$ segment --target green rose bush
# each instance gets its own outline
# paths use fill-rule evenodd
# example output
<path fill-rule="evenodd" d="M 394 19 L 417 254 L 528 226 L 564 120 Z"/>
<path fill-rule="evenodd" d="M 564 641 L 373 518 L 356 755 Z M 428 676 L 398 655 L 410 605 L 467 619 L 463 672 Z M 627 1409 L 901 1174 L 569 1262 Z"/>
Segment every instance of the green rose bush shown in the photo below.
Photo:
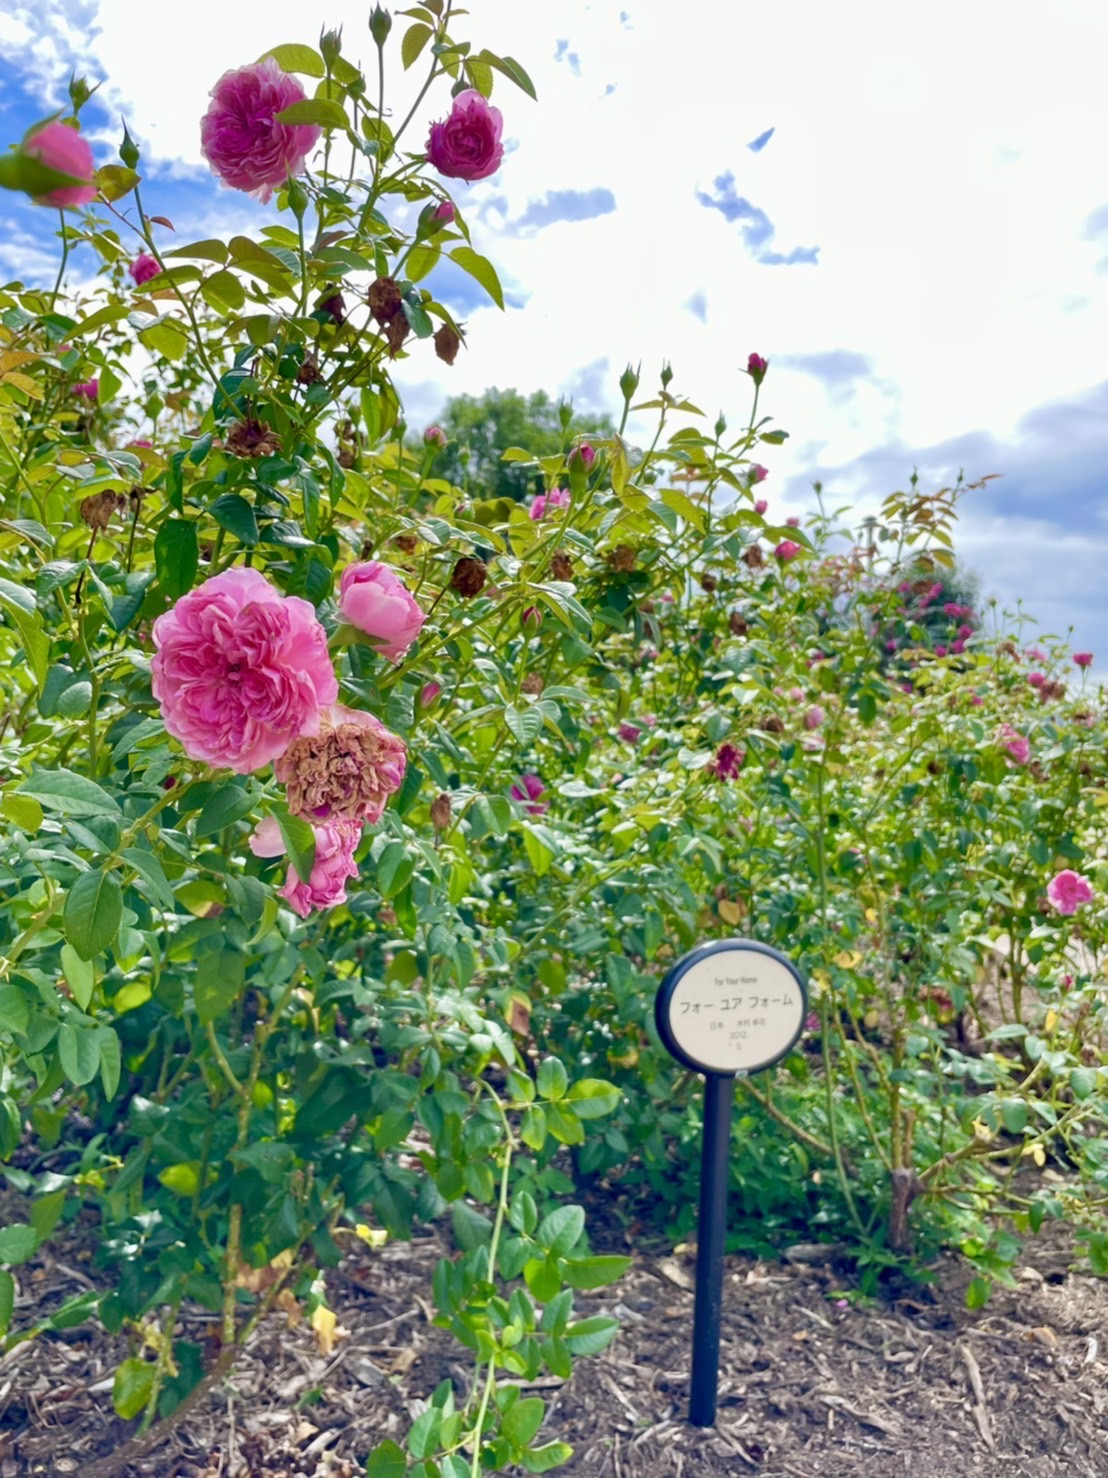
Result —
<path fill-rule="evenodd" d="M 574 1302 L 620 1277 L 628 1258 L 593 1254 L 577 1192 L 595 1186 L 653 1208 L 673 1234 L 689 1229 L 698 1089 L 657 1046 L 650 1007 L 666 963 L 698 941 L 741 931 L 785 949 L 812 983 L 807 1036 L 780 1068 L 743 1087 L 732 1168 L 739 1214 L 849 1233 L 871 1258 L 904 1256 L 921 1231 L 956 1242 L 978 1263 L 980 1297 L 1046 1215 L 1075 1221 L 1096 1268 L 1108 1263 L 1096 1216 L 1108 1185 L 1103 1076 L 1105 710 L 1084 653 L 1036 649 L 954 596 L 952 528 L 962 488 L 894 494 L 859 531 L 821 510 L 804 528 L 773 518 L 759 461 L 786 438 L 757 409 L 769 362 L 752 353 L 739 435 L 669 388 L 638 401 L 639 372 L 621 376 L 619 429 L 583 439 L 564 406 L 560 449 L 509 448 L 513 494 L 435 475 L 453 449 L 439 426 L 407 438 L 395 382 L 431 354 L 452 365 L 466 333 L 433 286 L 449 261 L 504 306 L 496 268 L 471 244 L 463 188 L 502 165 L 501 90 L 534 95 L 522 65 L 454 38 L 450 5 L 426 0 L 400 35 L 380 8 L 370 18 L 371 65 L 363 73 L 336 34 L 274 50 L 218 79 L 200 129 L 205 156 L 223 184 L 274 206 L 257 236 L 183 243 L 143 198 L 140 150 L 126 132 L 118 162 L 96 168 L 78 120 L 89 89 L 72 84 L 73 116 L 40 123 L 0 163 L 0 183 L 60 212 L 57 282 L 0 289 L 0 650 L 8 673 L 0 722 L 1 1156 L 30 1219 L 0 1230 L 0 1331 L 9 1344 L 92 1317 L 131 1344 L 115 1378 L 115 1410 L 153 1438 L 231 1365 L 258 1320 L 279 1308 L 328 1329 L 326 1276 L 352 1238 L 405 1237 L 415 1221 L 443 1221 L 454 1244 L 432 1282 L 436 1317 L 473 1355 L 470 1389 L 441 1388 L 406 1440 L 376 1447 L 367 1471 L 451 1478 L 514 1467 L 541 1473 L 571 1455 L 518 1384 L 604 1349 L 617 1323 Z M 19 1269 L 87 1207 L 98 1218 L 97 1290 L 37 1316 Z M 178 1321 L 194 1305 L 220 1313 L 220 1348 L 206 1367 Z M 627 436 L 630 414 L 654 419 L 646 448 Z M 66 286 L 78 262 L 94 286 Z"/>

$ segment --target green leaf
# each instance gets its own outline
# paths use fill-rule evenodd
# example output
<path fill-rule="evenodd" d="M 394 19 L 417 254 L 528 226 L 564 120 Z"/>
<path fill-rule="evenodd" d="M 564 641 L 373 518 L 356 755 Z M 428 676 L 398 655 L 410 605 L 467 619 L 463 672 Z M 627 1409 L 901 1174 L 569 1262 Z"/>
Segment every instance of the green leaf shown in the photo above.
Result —
<path fill-rule="evenodd" d="M 965 1302 L 967 1309 L 973 1310 L 983 1307 L 988 1301 L 991 1291 L 991 1280 L 982 1276 L 976 1276 L 968 1285 L 965 1296 Z"/>
<path fill-rule="evenodd" d="M 491 262 L 471 248 L 463 246 L 454 249 L 450 254 L 450 258 L 481 285 L 500 309 L 504 309 L 503 291 L 497 273 Z"/>
<path fill-rule="evenodd" d="M 139 332 L 139 339 L 150 349 L 172 362 L 183 360 L 188 352 L 189 346 L 187 331 L 172 318 L 164 318 Z M 169 274 L 162 274 L 162 282 L 167 282 Z M 175 274 L 188 269 L 173 269 Z"/>
<path fill-rule="evenodd" d="M 522 711 L 511 705 L 506 705 L 504 712 L 504 721 L 509 731 L 521 745 L 527 746 L 541 734 L 544 723 L 543 711 L 536 704 Z"/>
<path fill-rule="evenodd" d="M 201 292 L 207 302 L 218 310 L 222 305 L 238 311 L 244 306 L 246 299 L 245 290 L 239 278 L 229 270 L 220 270 L 205 279 L 201 287 Z"/>
<path fill-rule="evenodd" d="M 537 877 L 544 877 L 549 870 L 554 860 L 554 853 L 545 844 L 529 823 L 523 823 L 523 836 L 525 849 L 533 870 Z"/>
<path fill-rule="evenodd" d="M 565 1205 L 556 1208 L 539 1225 L 534 1235 L 536 1243 L 553 1256 L 566 1256 L 581 1238 L 585 1224 L 585 1211 L 580 1205 Z"/>
<path fill-rule="evenodd" d="M 378 1445 L 369 1456 L 366 1467 L 366 1478 L 405 1478 L 407 1470 L 407 1461 L 403 1451 L 398 1444 L 390 1439 Z"/>
<path fill-rule="evenodd" d="M 25 1034 L 30 1022 L 30 1013 L 26 998 L 21 990 L 14 984 L 3 982 L 0 986 L 0 1030 L 8 1034 L 14 1033 Z"/>
<path fill-rule="evenodd" d="M 511 57 L 498 58 L 487 50 L 482 50 L 476 59 L 489 65 L 508 78 L 533 99 L 537 101 L 537 96 L 533 83 L 524 68 Z"/>
<path fill-rule="evenodd" d="M 113 1099 L 118 1088 L 121 1076 L 121 1047 L 118 1035 L 114 1029 L 102 1024 L 98 1031 L 100 1058 L 100 1075 L 105 1096 L 109 1101 Z"/>
<path fill-rule="evenodd" d="M 633 1261 L 629 1256 L 615 1255 L 606 1255 L 579 1259 L 566 1259 L 563 1270 L 564 1279 L 572 1288 L 584 1291 L 606 1286 L 623 1277 Z"/>
<path fill-rule="evenodd" d="M 222 265 L 228 260 L 228 247 L 222 240 L 208 239 L 171 250 L 163 253 L 163 258 L 186 258 L 212 261 Z"/>
<path fill-rule="evenodd" d="M 376 885 L 383 899 L 391 899 L 401 892 L 411 878 L 415 865 L 415 858 L 407 852 L 403 844 L 398 841 L 392 841 L 384 849 L 377 863 Z"/>
<path fill-rule="evenodd" d="M 91 961 L 85 960 L 67 943 L 61 947 L 61 961 L 63 972 L 75 999 L 82 1011 L 87 1011 L 95 984 L 95 971 Z"/>
<path fill-rule="evenodd" d="M 565 1067 L 557 1058 L 547 1057 L 540 1065 L 536 1079 L 538 1091 L 542 1097 L 557 1101 L 565 1096 L 568 1083 L 568 1077 Z"/>
<path fill-rule="evenodd" d="M 197 525 L 195 521 L 171 518 L 163 523 L 155 536 L 154 551 L 158 579 L 167 596 L 174 600 L 188 592 L 194 584 L 199 564 Z"/>
<path fill-rule="evenodd" d="M 0 1262 L 9 1266 L 19 1265 L 27 1261 L 33 1254 L 38 1244 L 38 1238 L 32 1226 L 20 1222 L 0 1228 Z"/>
<path fill-rule="evenodd" d="M 156 1366 L 140 1359 L 127 1359 L 117 1368 L 113 1384 L 112 1401 L 117 1414 L 124 1420 L 131 1420 L 142 1412 L 150 1398 L 153 1388 Z"/>
<path fill-rule="evenodd" d="M 582 1079 L 572 1084 L 565 1096 L 566 1101 L 573 1105 L 574 1111 L 579 1119 L 589 1119 L 602 1117 L 613 1111 L 619 1104 L 621 1096 L 620 1091 L 613 1085 L 603 1080 L 595 1079 Z"/>
<path fill-rule="evenodd" d="M 76 1086 L 83 1086 L 95 1077 L 100 1067 L 100 1046 L 98 1029 L 79 1027 L 70 1022 L 63 1022 L 58 1031 L 58 1048 L 60 1061 L 67 1078 Z"/>
<path fill-rule="evenodd" d="M 323 57 L 313 48 L 302 44 L 291 43 L 277 46 L 266 52 L 259 60 L 263 61 L 269 57 L 274 58 L 283 70 L 321 79 L 326 76 L 326 68 Z"/>
<path fill-rule="evenodd" d="M 48 771 L 37 770 L 21 784 L 18 794 L 33 796 L 48 810 L 71 816 L 108 816 L 122 820 L 120 810 L 115 800 L 95 782 L 62 767 Z"/>
<path fill-rule="evenodd" d="M 222 830 L 248 814 L 255 804 L 257 798 L 251 791 L 231 783 L 219 787 L 205 802 L 195 824 L 195 833 L 198 837 L 212 834 Z"/>
<path fill-rule="evenodd" d="M 50 664 L 50 641 L 43 629 L 42 617 L 34 607 L 33 596 L 31 613 L 27 611 L 22 601 L 17 602 L 9 592 L 18 588 L 3 580 L 0 584 L 0 606 L 7 614 L 18 630 L 26 657 L 35 675 L 39 691 L 43 690 Z"/>
<path fill-rule="evenodd" d="M 201 1024 L 211 1023 L 229 1009 L 239 996 L 245 982 L 245 960 L 239 949 L 226 948 L 205 950 L 199 957 L 194 987 L 194 1002 Z"/>
<path fill-rule="evenodd" d="M 69 338 L 92 332 L 97 329 L 117 322 L 128 315 L 130 308 L 127 304 L 114 303 L 106 306 L 98 310 L 66 332 Z"/>
<path fill-rule="evenodd" d="M 82 874 L 71 887 L 66 899 L 63 918 L 66 938 L 81 959 L 90 960 L 114 941 L 122 918 L 122 895 L 118 882 L 111 873 L 99 869 Z"/>
<path fill-rule="evenodd" d="M 137 847 L 129 847 L 122 850 L 121 857 L 133 867 L 147 885 L 155 901 L 166 910 L 172 910 L 174 906 L 174 896 L 161 864 L 154 854 Z"/>
<path fill-rule="evenodd" d="M 573 1456 L 574 1448 L 566 1442 L 558 1440 L 530 1450 L 521 1458 L 522 1465 L 529 1473 L 544 1473 L 564 1464 Z"/>
<path fill-rule="evenodd" d="M 503 1415 L 500 1425 L 501 1432 L 515 1448 L 526 1447 L 537 1433 L 545 1415 L 545 1404 L 540 1397 L 527 1397 L 517 1400 Z"/>
<path fill-rule="evenodd" d="M 1073 1069 L 1070 1074 L 1070 1085 L 1075 1097 L 1080 1101 L 1088 1099 L 1096 1089 L 1098 1075 L 1096 1069 L 1082 1067 Z"/>
<path fill-rule="evenodd" d="M 0 1271 L 0 1339 L 4 1338 L 9 1331 L 14 1305 L 15 1284 L 13 1276 L 8 1271 Z"/>
<path fill-rule="evenodd" d="M 401 44 L 401 56 L 404 70 L 410 69 L 417 59 L 433 34 L 432 29 L 429 25 L 417 21 L 406 31 Z"/>
<path fill-rule="evenodd" d="M 1088 1252 L 1091 1268 L 1094 1274 L 1099 1277 L 1108 1276 L 1108 1234 L 1101 1232 L 1096 1232 L 1089 1235 Z"/>
<path fill-rule="evenodd" d="M 300 818 L 292 815 L 285 808 L 281 807 L 273 809 L 292 865 L 301 882 L 308 883 L 314 865 L 316 845 L 314 832 L 309 824 Z"/>
<path fill-rule="evenodd" d="M 37 1198 L 33 1203 L 31 1209 L 31 1224 L 40 1243 L 49 1237 L 59 1222 L 68 1194 L 68 1188 L 64 1186 L 61 1189 Z"/>
<path fill-rule="evenodd" d="M 107 202 L 115 202 L 130 193 L 141 180 L 141 176 L 133 169 L 120 165 L 110 164 L 96 169 L 95 180 L 97 187 Z"/>
<path fill-rule="evenodd" d="M 556 1259 L 551 1258 L 541 1259 L 532 1259 L 526 1263 L 523 1271 L 524 1281 L 532 1294 L 540 1303 L 547 1303 L 561 1291 L 562 1282 Z"/>
<path fill-rule="evenodd" d="M 275 115 L 275 121 L 285 124 L 311 124 L 326 128 L 349 128 L 349 120 L 344 108 L 333 99 L 315 98 L 296 102 Z"/>
<path fill-rule="evenodd" d="M 999 1114 L 1006 1130 L 1012 1134 L 1020 1134 L 1028 1123 L 1029 1112 L 1027 1103 L 1023 1100 L 1015 1098 L 1000 1100 L 998 1106 Z"/>
<path fill-rule="evenodd" d="M 414 247 L 408 256 L 405 268 L 406 275 L 414 283 L 421 281 L 434 267 L 440 259 L 441 251 L 440 247 L 423 245 Z"/>
<path fill-rule="evenodd" d="M 520 1133 L 521 1140 L 530 1148 L 536 1151 L 542 1150 L 545 1145 L 547 1134 L 547 1123 L 545 1111 L 538 1105 L 527 1108 L 522 1119 Z"/>
<path fill-rule="evenodd" d="M 242 542 L 250 545 L 257 544 L 259 537 L 259 530 L 254 509 L 246 499 L 237 493 L 223 494 L 211 506 L 210 511 L 216 522 Z"/>
<path fill-rule="evenodd" d="M 33 835 L 41 828 L 43 820 L 43 811 L 41 806 L 36 800 L 19 792 L 7 790 L 0 794 L 0 812 L 28 835 Z"/>
<path fill-rule="evenodd" d="M 82 179 L 56 170 L 28 154 L 17 152 L 0 155 L 0 188 L 22 191 L 33 197 L 42 196 L 58 188 L 87 183 L 87 179 Z"/>

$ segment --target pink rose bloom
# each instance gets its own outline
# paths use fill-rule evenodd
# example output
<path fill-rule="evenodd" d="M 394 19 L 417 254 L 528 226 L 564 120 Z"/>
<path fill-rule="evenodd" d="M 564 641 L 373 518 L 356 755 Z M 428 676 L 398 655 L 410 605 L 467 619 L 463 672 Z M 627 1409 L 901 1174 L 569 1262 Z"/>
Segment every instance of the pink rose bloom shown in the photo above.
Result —
<path fill-rule="evenodd" d="M 953 642 L 951 649 L 952 653 L 957 654 L 963 653 L 965 649 L 965 641 L 960 638 Z"/>
<path fill-rule="evenodd" d="M 999 742 L 1009 755 L 1016 763 L 1025 764 L 1029 761 L 1031 752 L 1029 740 L 1009 725 L 1005 724 L 1000 731 Z"/>
<path fill-rule="evenodd" d="M 496 172 L 504 156 L 501 138 L 503 124 L 502 113 L 473 88 L 457 94 L 450 117 L 432 125 L 427 144 L 427 157 L 432 166 L 444 176 L 471 181 L 483 180 Z"/>
<path fill-rule="evenodd" d="M 768 501 L 764 499 L 760 499 L 755 502 L 754 507 L 755 512 L 760 515 L 764 515 L 768 508 Z"/>
<path fill-rule="evenodd" d="M 806 712 L 804 720 L 806 728 L 810 730 L 816 729 L 824 723 L 826 715 L 822 706 L 818 705 L 814 705 Z"/>
<path fill-rule="evenodd" d="M 973 635 L 973 627 L 967 624 L 963 624 L 958 627 L 957 632 L 958 638 L 963 640 L 967 639 Z"/>
<path fill-rule="evenodd" d="M 344 619 L 372 638 L 388 661 L 399 661 L 417 638 L 426 618 L 424 613 L 401 579 L 388 567 L 376 561 L 348 565 L 343 571 L 340 583 L 339 609 Z"/>
<path fill-rule="evenodd" d="M 546 788 L 535 774 L 526 773 L 520 776 L 519 781 L 511 786 L 510 793 L 512 798 L 524 804 L 527 811 L 535 815 L 544 814 L 548 809 L 548 805 L 539 802 L 538 798 L 544 793 Z"/>
<path fill-rule="evenodd" d="M 568 506 L 570 501 L 569 491 L 555 487 L 549 493 L 536 495 L 530 509 L 530 516 L 533 521 L 541 520 L 550 508 Z"/>
<path fill-rule="evenodd" d="M 570 460 L 571 464 L 575 458 L 579 459 L 583 464 L 586 469 L 591 468 L 595 460 L 595 451 L 592 446 L 587 443 L 582 443 L 571 453 Z"/>
<path fill-rule="evenodd" d="M 947 655 L 947 647 L 943 644 L 937 644 L 934 649 L 936 657 L 942 658 Z"/>
<path fill-rule="evenodd" d="M 278 758 L 295 738 L 319 731 L 320 710 L 337 700 L 338 687 L 328 650 L 326 634 L 309 601 L 281 595 L 256 569 L 233 568 L 213 577 L 180 599 L 153 624 L 152 686 L 168 732 L 180 741 L 189 756 L 245 775 Z"/>
<path fill-rule="evenodd" d="M 98 389 L 99 387 L 97 378 L 92 378 L 87 381 L 79 383 L 74 385 L 72 393 L 75 395 L 84 397 L 90 400 L 96 400 L 98 396 Z"/>
<path fill-rule="evenodd" d="M 434 213 L 435 219 L 446 224 L 453 222 L 455 215 L 455 208 L 452 202 L 448 201 L 441 201 Z"/>
<path fill-rule="evenodd" d="M 161 269 L 156 259 L 147 254 L 142 253 L 128 266 L 128 271 L 136 285 L 142 285 L 160 273 Z"/>
<path fill-rule="evenodd" d="M 1074 664 L 1083 669 L 1089 667 L 1092 663 L 1094 655 L 1090 652 L 1078 652 L 1073 654 L 1073 660 Z"/>
<path fill-rule="evenodd" d="M 308 882 L 303 882 L 291 866 L 284 885 L 279 891 L 297 914 L 306 919 L 314 910 L 334 907 L 346 902 L 346 882 L 359 874 L 353 856 L 361 836 L 361 824 L 348 822 L 312 825 L 316 846 L 313 865 Z M 276 818 L 268 817 L 256 827 L 250 839 L 251 850 L 260 857 L 282 856 L 286 850 Z"/>
<path fill-rule="evenodd" d="M 1029 674 L 1027 680 L 1030 685 L 1037 688 L 1041 687 L 1046 681 L 1045 675 L 1040 672 L 1036 671 Z"/>
<path fill-rule="evenodd" d="M 709 773 L 722 780 L 736 778 L 742 766 L 746 754 L 741 748 L 730 742 L 725 742 L 718 748 L 715 758 L 708 767 Z"/>
<path fill-rule="evenodd" d="M 306 98 L 300 83 L 271 58 L 224 73 L 210 93 L 212 100 L 201 122 L 201 151 L 224 186 L 248 192 L 264 204 L 270 200 L 274 188 L 303 170 L 306 158 L 318 141 L 322 130 L 315 124 L 283 124 L 276 121 L 276 114 Z"/>
<path fill-rule="evenodd" d="M 425 430 L 423 439 L 426 445 L 441 448 L 446 446 L 448 438 L 446 434 L 441 427 L 434 425 L 429 427 Z"/>
<path fill-rule="evenodd" d="M 782 540 L 775 549 L 775 556 L 783 562 L 791 561 L 800 551 L 800 546 L 791 540 Z"/>
<path fill-rule="evenodd" d="M 1044 651 L 1036 647 L 1026 650 L 1026 655 L 1030 660 L 1039 661 L 1048 661 L 1048 654 Z"/>
<path fill-rule="evenodd" d="M 753 464 L 752 469 L 752 483 L 757 484 L 764 480 L 768 475 L 768 469 L 760 464 Z"/>
<path fill-rule="evenodd" d="M 787 691 L 787 697 L 794 702 L 799 702 L 803 700 L 805 696 L 805 690 L 799 686 L 795 686 Z"/>
<path fill-rule="evenodd" d="M 619 725 L 618 732 L 619 739 L 631 744 L 636 744 L 641 736 L 642 730 L 638 725 L 625 721 Z"/>
<path fill-rule="evenodd" d="M 897 586 L 897 592 L 902 595 L 908 594 L 912 589 L 910 582 L 904 581 Z"/>
<path fill-rule="evenodd" d="M 22 146 L 23 154 L 60 173 L 74 177 L 79 183 L 61 186 L 34 198 L 37 204 L 61 208 L 85 205 L 96 199 L 98 190 L 94 180 L 95 166 L 89 145 L 77 131 L 60 120 L 53 120 L 36 131 Z"/>
<path fill-rule="evenodd" d="M 1060 872 L 1049 882 L 1047 889 L 1047 896 L 1050 903 L 1061 915 L 1073 915 L 1079 906 L 1092 902 L 1094 897 L 1093 889 L 1089 881 L 1082 875 L 1068 869 Z"/>
<path fill-rule="evenodd" d="M 798 516 L 790 516 L 786 521 L 787 526 L 792 527 L 799 527 L 800 520 Z"/>
<path fill-rule="evenodd" d="M 315 824 L 348 821 L 375 823 L 381 819 L 390 796 L 401 788 L 408 757 L 405 744 L 372 714 L 336 703 L 321 712 L 318 732 L 297 737 L 274 765 L 275 777 L 286 786 L 289 811 Z"/>

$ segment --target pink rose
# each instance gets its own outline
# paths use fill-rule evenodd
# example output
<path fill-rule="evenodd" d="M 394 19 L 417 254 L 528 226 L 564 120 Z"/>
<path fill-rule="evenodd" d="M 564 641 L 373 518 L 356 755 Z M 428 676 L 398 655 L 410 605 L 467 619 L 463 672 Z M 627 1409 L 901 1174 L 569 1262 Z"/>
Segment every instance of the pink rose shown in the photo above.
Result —
<path fill-rule="evenodd" d="M 1037 688 L 1041 687 L 1046 681 L 1045 675 L 1040 672 L 1036 671 L 1029 674 L 1027 680 L 1030 685 Z"/>
<path fill-rule="evenodd" d="M 897 649 L 897 643 L 895 639 L 891 638 L 885 641 L 885 648 L 887 652 L 894 653 Z"/>
<path fill-rule="evenodd" d="M 180 599 L 153 623 L 153 637 L 157 650 L 152 660 L 153 692 L 161 707 L 167 731 L 180 741 L 189 756 L 245 775 L 278 758 L 296 737 L 319 731 L 320 710 L 335 701 L 339 690 L 328 651 L 326 635 L 309 601 L 281 595 L 256 569 L 233 568 L 215 576 Z"/>
<path fill-rule="evenodd" d="M 537 775 L 526 773 L 520 776 L 519 781 L 511 786 L 510 793 L 512 798 L 524 804 L 525 808 L 530 814 L 539 815 L 543 814 L 549 809 L 545 803 L 540 803 L 538 799 L 547 790 Z"/>
<path fill-rule="evenodd" d="M 824 723 L 826 715 L 822 706 L 818 705 L 813 705 L 806 713 L 804 719 L 805 725 L 809 730 L 813 730 L 819 727 Z"/>
<path fill-rule="evenodd" d="M 92 378 L 85 382 L 78 383 L 73 386 L 72 393 L 75 395 L 84 397 L 90 400 L 96 400 L 98 396 L 99 383 L 97 378 Z"/>
<path fill-rule="evenodd" d="M 1026 650 L 1026 655 L 1030 660 L 1039 661 L 1045 661 L 1049 660 L 1046 652 L 1039 648 L 1035 647 Z"/>
<path fill-rule="evenodd" d="M 1004 724 L 1000 731 L 999 742 L 1013 760 L 1019 764 L 1027 764 L 1031 753 L 1029 740 L 1009 725 Z"/>
<path fill-rule="evenodd" d="M 290 867 L 284 886 L 279 890 L 296 913 L 305 919 L 316 909 L 330 908 L 346 902 L 346 881 L 359 873 L 353 857 L 362 833 L 361 824 L 348 822 L 312 825 L 316 846 L 312 869 L 307 883 L 300 879 L 294 868 Z M 276 818 L 266 817 L 256 828 L 250 839 L 250 846 L 255 855 L 268 858 L 283 855 L 286 849 Z"/>
<path fill-rule="evenodd" d="M 719 746 L 715 758 L 708 766 L 708 772 L 721 780 L 737 778 L 746 754 L 741 748 L 730 742 L 725 742 Z"/>
<path fill-rule="evenodd" d="M 1073 654 L 1073 660 L 1074 664 L 1081 668 L 1087 668 L 1093 663 L 1093 654 L 1090 652 L 1078 652 Z"/>
<path fill-rule="evenodd" d="M 441 427 L 434 425 L 426 429 L 423 437 L 425 445 L 441 448 L 446 446 L 448 438 L 446 434 Z"/>
<path fill-rule="evenodd" d="M 943 644 L 937 644 L 934 649 L 936 657 L 943 658 L 947 655 L 947 647 Z"/>
<path fill-rule="evenodd" d="M 499 110 L 489 104 L 479 92 L 469 88 L 457 95 L 449 118 L 432 125 L 427 145 L 427 159 L 441 175 L 477 182 L 495 173 L 504 157 L 501 139 L 503 120 Z"/>
<path fill-rule="evenodd" d="M 540 494 L 535 497 L 530 509 L 530 516 L 532 520 L 537 521 L 542 519 L 550 508 L 568 506 L 570 501 L 569 491 L 555 487 L 546 494 Z"/>
<path fill-rule="evenodd" d="M 756 385 L 760 385 L 768 367 L 768 361 L 755 353 L 751 353 L 748 358 L 747 372 L 754 380 Z"/>
<path fill-rule="evenodd" d="M 348 821 L 375 823 L 381 819 L 390 795 L 399 790 L 405 775 L 407 756 L 405 744 L 372 714 L 336 703 L 321 712 L 318 732 L 297 737 L 274 765 L 275 777 L 286 786 L 289 811 L 315 824 Z"/>
<path fill-rule="evenodd" d="M 141 286 L 161 272 L 161 268 L 156 259 L 147 254 L 142 253 L 128 266 L 128 271 L 137 286 Z"/>
<path fill-rule="evenodd" d="M 965 641 L 960 638 L 953 642 L 951 648 L 951 652 L 955 654 L 960 654 L 964 652 L 965 648 Z"/>
<path fill-rule="evenodd" d="M 303 170 L 307 155 L 313 150 L 322 132 L 316 124 L 283 124 L 276 121 L 277 113 L 306 98 L 300 83 L 271 58 L 224 73 L 211 91 L 212 100 L 201 122 L 202 153 L 224 186 L 246 191 L 263 203 L 269 202 L 274 188 Z"/>
<path fill-rule="evenodd" d="M 621 740 L 631 744 L 637 744 L 642 734 L 642 730 L 638 725 L 625 721 L 619 725 L 618 731 L 618 735 Z"/>
<path fill-rule="evenodd" d="M 1050 903 L 1061 915 L 1073 915 L 1079 906 L 1093 902 L 1094 892 L 1089 881 L 1082 875 L 1068 869 L 1060 872 L 1049 882 L 1047 889 L 1047 896 Z"/>
<path fill-rule="evenodd" d="M 753 464 L 752 469 L 752 483 L 756 485 L 765 479 L 768 475 L 768 469 L 760 464 Z"/>
<path fill-rule="evenodd" d="M 23 154 L 60 173 L 73 177 L 78 183 L 58 187 L 34 198 L 37 204 L 61 208 L 85 205 L 96 199 L 98 190 L 94 180 L 95 166 L 89 145 L 76 130 L 60 120 L 53 120 L 36 131 L 22 146 Z"/>
<path fill-rule="evenodd" d="M 800 551 L 800 546 L 791 540 L 783 540 L 776 547 L 774 552 L 776 557 L 784 563 L 792 560 Z"/>
<path fill-rule="evenodd" d="M 756 513 L 760 515 L 764 515 L 768 508 L 768 501 L 764 499 L 760 499 L 755 502 L 754 508 Z"/>
<path fill-rule="evenodd" d="M 401 579 L 388 567 L 376 561 L 351 564 L 343 570 L 340 583 L 339 609 L 344 619 L 370 637 L 389 661 L 399 661 L 417 638 L 426 618 L 424 613 Z"/>

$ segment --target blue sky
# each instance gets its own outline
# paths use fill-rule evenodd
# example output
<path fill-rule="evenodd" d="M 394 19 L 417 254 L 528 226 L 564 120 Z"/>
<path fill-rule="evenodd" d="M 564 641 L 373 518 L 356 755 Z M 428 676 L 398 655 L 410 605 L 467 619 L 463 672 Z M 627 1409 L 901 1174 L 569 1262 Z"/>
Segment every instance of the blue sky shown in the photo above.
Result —
<path fill-rule="evenodd" d="M 832 7 L 808 0 L 786 7 L 675 7 L 670 0 L 627 0 L 626 7 L 576 0 L 472 0 L 458 33 L 522 60 L 535 80 L 541 103 L 498 83 L 508 154 L 496 177 L 461 191 L 477 244 L 501 269 L 509 311 L 483 307 L 460 272 L 435 286 L 468 322 L 469 345 L 452 370 L 418 354 L 400 364 L 397 380 L 413 425 L 432 420 L 446 395 L 496 385 L 571 395 L 581 405 L 618 409 L 617 379 L 627 360 L 643 362 L 644 388 L 668 358 L 679 388 L 713 417 L 721 407 L 735 427 L 749 411 L 748 380 L 738 372 L 751 349 L 771 359 L 762 405 L 791 436 L 762 456 L 771 473 L 762 490 L 784 514 L 812 511 L 817 477 L 831 506 L 870 508 L 917 470 L 925 488 L 995 472 L 1003 475 L 965 503 L 958 550 L 992 594 L 1039 617 L 1041 627 L 1108 656 L 1108 307 L 1108 184 L 1089 143 L 1108 137 L 1108 99 L 1100 72 L 1108 49 L 1108 7 L 1100 0 L 1069 0 L 1032 28 L 999 0 L 935 0 L 919 13 L 869 0 Z M 208 0 L 141 11 L 123 0 L 10 0 L 0 15 L 0 121 L 7 140 L 62 101 L 71 68 L 104 85 L 85 114 L 99 159 L 114 158 L 121 112 L 143 146 L 146 206 L 174 220 L 180 241 L 258 228 L 276 213 L 216 184 L 199 155 L 198 121 L 217 76 L 283 41 L 315 41 L 319 24 L 342 25 L 350 53 L 370 57 L 365 4 L 332 0 L 306 26 L 304 6 L 283 0 L 239 8 Z M 50 214 L 7 196 L 0 199 L 0 278 L 52 279 L 56 258 Z"/>

